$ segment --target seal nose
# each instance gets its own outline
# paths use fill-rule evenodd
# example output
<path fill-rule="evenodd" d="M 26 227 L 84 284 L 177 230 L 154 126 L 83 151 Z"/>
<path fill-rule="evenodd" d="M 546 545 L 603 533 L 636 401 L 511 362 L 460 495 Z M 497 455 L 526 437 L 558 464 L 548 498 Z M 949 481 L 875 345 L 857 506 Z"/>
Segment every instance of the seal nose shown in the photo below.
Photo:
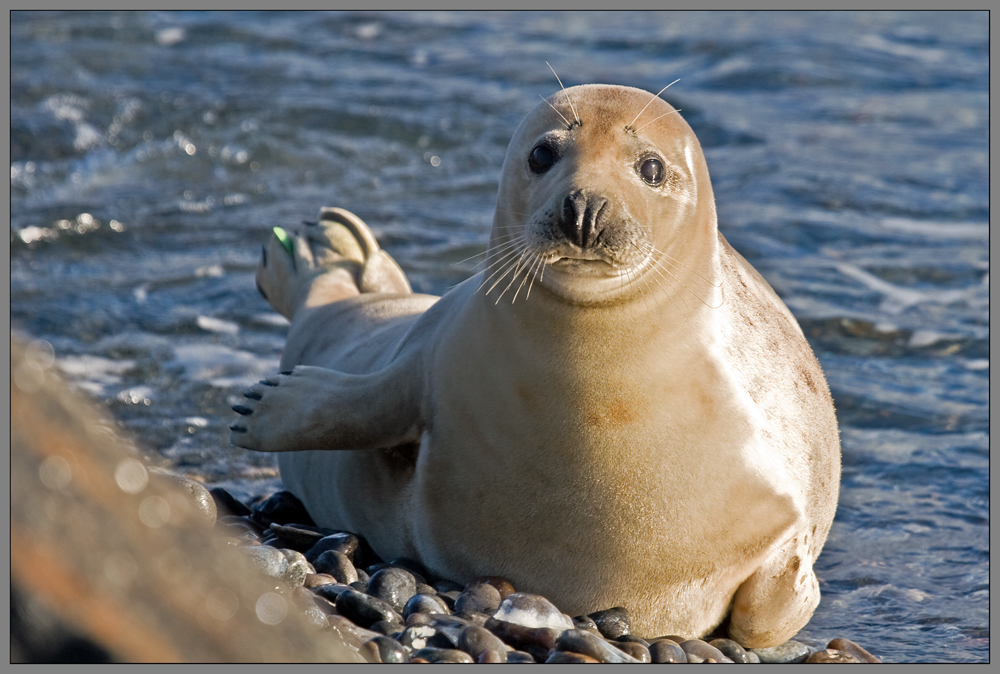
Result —
<path fill-rule="evenodd" d="M 576 190 L 565 197 L 562 207 L 561 216 L 558 225 L 569 241 L 585 249 L 593 246 L 603 227 L 602 211 L 607 203 L 607 199 L 586 190 Z"/>

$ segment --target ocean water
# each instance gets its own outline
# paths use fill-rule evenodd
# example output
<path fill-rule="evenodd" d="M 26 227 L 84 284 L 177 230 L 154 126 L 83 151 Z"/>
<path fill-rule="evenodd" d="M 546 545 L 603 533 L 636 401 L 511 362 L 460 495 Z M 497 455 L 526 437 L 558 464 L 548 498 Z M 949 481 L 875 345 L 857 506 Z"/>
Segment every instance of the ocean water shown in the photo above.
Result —
<path fill-rule="evenodd" d="M 989 379 L 988 16 L 984 12 L 424 13 L 13 13 L 11 24 L 11 318 L 14 328 L 41 340 L 72 381 L 107 405 L 125 432 L 150 459 L 250 496 L 279 486 L 274 456 L 230 448 L 227 427 L 243 386 L 275 370 L 288 325 L 255 292 L 252 270 L 271 227 L 314 218 L 321 205 L 341 205 L 364 217 L 419 291 L 440 294 L 477 270 L 467 258 L 485 249 L 505 147 L 522 116 L 558 87 L 547 61 L 568 85 L 593 82 L 625 84 L 663 93 L 698 133 L 712 174 L 722 232 L 777 290 L 798 318 L 825 369 L 838 410 L 843 448 L 843 480 L 838 514 L 817 568 L 824 599 L 800 639 L 817 646 L 838 635 L 854 639 L 888 662 L 986 662 L 989 657 L 988 383 Z"/>

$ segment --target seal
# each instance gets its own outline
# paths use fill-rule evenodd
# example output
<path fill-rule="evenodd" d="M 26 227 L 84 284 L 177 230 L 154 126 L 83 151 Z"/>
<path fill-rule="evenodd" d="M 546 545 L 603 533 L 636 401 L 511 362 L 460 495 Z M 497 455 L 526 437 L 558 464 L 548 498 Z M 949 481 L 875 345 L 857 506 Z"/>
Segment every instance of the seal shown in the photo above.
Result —
<path fill-rule="evenodd" d="M 317 224 L 292 232 L 292 256 L 275 236 L 267 243 L 257 277 L 259 288 L 291 322 L 280 373 L 250 388 L 230 439 L 241 448 L 278 452 L 282 479 L 321 525 L 359 532 L 384 559 L 406 556 L 421 561 L 431 573 L 461 582 L 481 575 L 504 575 L 520 591 L 543 594 L 572 615 L 625 605 L 638 634 L 704 636 L 727 619 L 730 636 L 746 647 L 782 644 L 806 623 L 820 600 L 813 565 L 827 537 L 837 503 L 840 469 L 838 429 L 825 376 L 792 315 L 766 282 L 718 233 L 711 181 L 698 139 L 672 106 L 642 89 L 589 84 L 563 90 L 538 105 L 517 128 L 505 158 L 485 270 L 439 298 L 412 293 L 404 275 L 360 219 L 343 209 L 324 209 Z"/>

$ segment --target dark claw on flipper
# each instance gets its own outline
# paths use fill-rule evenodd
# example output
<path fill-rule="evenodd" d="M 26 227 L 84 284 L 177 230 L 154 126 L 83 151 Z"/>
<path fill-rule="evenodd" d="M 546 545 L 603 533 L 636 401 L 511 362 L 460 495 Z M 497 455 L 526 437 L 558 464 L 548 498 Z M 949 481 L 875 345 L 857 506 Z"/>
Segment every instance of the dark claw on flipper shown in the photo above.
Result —
<path fill-rule="evenodd" d="M 245 390 L 242 395 L 248 399 L 257 400 L 261 400 L 262 395 L 254 391 L 250 390 Z"/>
<path fill-rule="evenodd" d="M 258 283 L 256 283 L 256 288 L 261 296 L 266 300 L 268 300 L 269 299 L 267 295 Z"/>
<path fill-rule="evenodd" d="M 278 386 L 278 383 L 267 380 L 260 380 L 260 384 L 267 386 L 274 386 L 274 387 Z"/>
<path fill-rule="evenodd" d="M 288 376 L 292 374 L 292 371 L 282 371 L 284 372 L 279 372 L 280 375 L 283 375 Z"/>
<path fill-rule="evenodd" d="M 239 433 L 243 433 L 248 432 L 246 428 L 237 424 L 233 424 L 229 426 L 229 427 L 231 431 Z"/>
<path fill-rule="evenodd" d="M 317 226 L 318 222 L 303 221 L 303 224 L 307 226 Z"/>
<path fill-rule="evenodd" d="M 243 416 L 249 415 L 253 413 L 252 409 L 245 407 L 241 405 L 231 405 L 232 409 L 237 413 Z"/>

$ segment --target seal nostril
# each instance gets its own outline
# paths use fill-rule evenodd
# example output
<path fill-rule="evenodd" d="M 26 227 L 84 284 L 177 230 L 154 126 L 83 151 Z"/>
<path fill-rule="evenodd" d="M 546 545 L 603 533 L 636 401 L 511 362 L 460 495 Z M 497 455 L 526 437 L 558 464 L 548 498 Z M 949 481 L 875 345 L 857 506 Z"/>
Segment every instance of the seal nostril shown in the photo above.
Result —
<path fill-rule="evenodd" d="M 607 204 L 606 198 L 581 190 L 576 190 L 564 198 L 559 226 L 569 241 L 583 248 L 593 247 L 602 229 L 601 220 L 601 214 Z"/>

